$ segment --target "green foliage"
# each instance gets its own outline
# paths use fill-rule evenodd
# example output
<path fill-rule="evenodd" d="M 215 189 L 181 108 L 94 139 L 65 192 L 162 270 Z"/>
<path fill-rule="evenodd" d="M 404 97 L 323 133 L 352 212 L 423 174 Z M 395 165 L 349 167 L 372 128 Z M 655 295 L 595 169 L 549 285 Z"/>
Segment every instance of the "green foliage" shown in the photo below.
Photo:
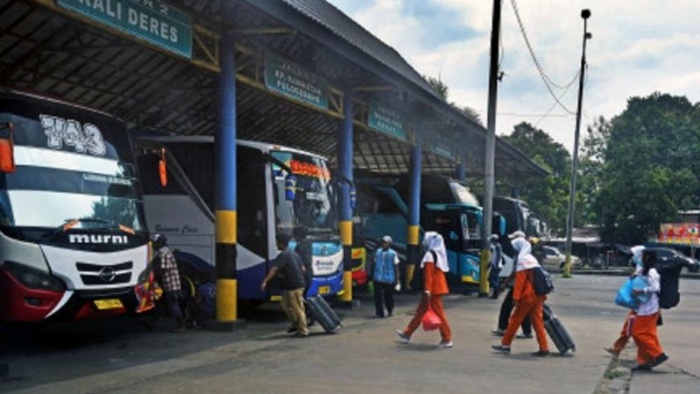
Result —
<path fill-rule="evenodd" d="M 635 97 L 628 100 L 628 106 L 622 114 L 611 120 L 608 141 L 602 155 L 604 161 L 600 171 L 599 190 L 592 206 L 603 227 L 602 236 L 604 241 L 620 242 L 629 244 L 643 242 L 658 231 L 660 223 L 677 221 L 677 210 L 697 209 L 700 204 L 700 108 L 690 103 L 687 98 L 657 93 L 643 98 Z"/>
<path fill-rule="evenodd" d="M 556 142 L 545 132 L 527 123 L 523 122 L 515 126 L 512 135 L 501 137 L 504 141 L 516 147 L 537 163 L 550 170 L 551 174 L 545 178 L 534 178 L 519 180 L 518 186 L 520 193 L 520 198 L 527 202 L 533 212 L 546 222 L 555 234 L 563 234 L 566 228 L 570 182 L 571 160 L 569 152 L 561 144 Z"/>

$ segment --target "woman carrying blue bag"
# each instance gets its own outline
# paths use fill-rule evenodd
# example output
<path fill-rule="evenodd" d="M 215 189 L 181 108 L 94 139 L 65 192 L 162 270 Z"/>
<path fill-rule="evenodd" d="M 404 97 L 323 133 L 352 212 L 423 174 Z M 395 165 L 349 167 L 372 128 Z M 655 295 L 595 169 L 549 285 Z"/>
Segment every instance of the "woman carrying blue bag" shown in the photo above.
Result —
<path fill-rule="evenodd" d="M 655 251 L 642 251 L 642 268 L 620 289 L 615 303 L 632 308 L 628 315 L 619 338 L 607 351 L 616 356 L 622 351 L 630 336 L 634 339 L 638 349 L 636 371 L 650 370 L 654 367 L 668 360 L 668 356 L 664 353 L 659 341 L 657 331 L 658 320 L 660 315 L 658 293 L 660 289 L 660 275 L 654 267 L 657 255 Z"/>

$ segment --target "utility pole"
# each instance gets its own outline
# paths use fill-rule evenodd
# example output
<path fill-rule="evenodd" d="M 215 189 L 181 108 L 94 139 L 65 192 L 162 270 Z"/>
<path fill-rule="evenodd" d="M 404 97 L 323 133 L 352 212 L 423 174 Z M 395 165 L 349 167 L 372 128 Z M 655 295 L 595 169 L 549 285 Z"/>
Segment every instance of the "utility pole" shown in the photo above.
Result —
<path fill-rule="evenodd" d="M 567 222 L 566 255 L 566 261 L 564 273 L 564 277 L 571 277 L 571 267 L 572 261 L 571 257 L 572 245 L 572 237 L 575 207 L 576 181 L 577 175 L 578 159 L 580 124 L 582 108 L 583 92 L 584 79 L 586 63 L 586 44 L 587 40 L 592 38 L 592 34 L 587 32 L 587 21 L 591 14 L 590 9 L 583 9 L 580 14 L 584 21 L 584 27 L 583 42 L 581 62 L 577 110 L 573 156 L 571 183 Z"/>
<path fill-rule="evenodd" d="M 487 271 L 490 261 L 490 245 L 489 238 L 491 234 L 493 211 L 493 198 L 495 186 L 494 162 L 495 158 L 495 144 L 496 136 L 495 132 L 496 118 L 497 89 L 499 58 L 500 25 L 501 11 L 501 0 L 494 0 L 490 49 L 489 88 L 486 143 L 485 156 L 485 186 L 483 203 L 482 248 L 480 267 L 480 276 L 479 297 L 488 296 L 489 290 Z"/>

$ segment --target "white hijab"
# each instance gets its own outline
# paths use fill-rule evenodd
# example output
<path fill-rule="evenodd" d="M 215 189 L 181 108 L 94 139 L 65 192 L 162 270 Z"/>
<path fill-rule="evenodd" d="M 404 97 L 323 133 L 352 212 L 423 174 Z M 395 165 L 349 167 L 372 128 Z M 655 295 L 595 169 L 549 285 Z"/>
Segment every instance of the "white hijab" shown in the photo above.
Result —
<path fill-rule="evenodd" d="M 518 252 L 517 261 L 516 271 L 520 271 L 534 268 L 540 266 L 537 260 L 531 253 L 531 243 L 524 238 L 521 237 L 511 240 L 512 247 Z"/>
<path fill-rule="evenodd" d="M 430 231 L 425 233 L 423 244 L 427 252 L 426 252 L 421 262 L 421 267 L 422 269 L 427 261 L 433 262 L 433 258 L 430 252 L 431 250 L 435 252 L 437 256 L 437 262 L 434 262 L 438 268 L 445 272 L 449 272 L 449 268 L 444 240 L 442 236 L 436 232 Z"/>

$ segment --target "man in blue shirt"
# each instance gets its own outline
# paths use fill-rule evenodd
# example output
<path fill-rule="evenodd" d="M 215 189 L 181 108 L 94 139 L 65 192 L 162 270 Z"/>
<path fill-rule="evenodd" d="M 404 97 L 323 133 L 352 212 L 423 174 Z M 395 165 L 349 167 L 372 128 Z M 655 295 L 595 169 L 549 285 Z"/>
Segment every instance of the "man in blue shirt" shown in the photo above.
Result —
<path fill-rule="evenodd" d="M 373 263 L 370 272 L 374 287 L 375 315 L 376 319 L 385 317 L 384 308 L 386 305 L 387 316 L 392 317 L 394 306 L 393 291 L 399 280 L 399 259 L 397 253 L 390 247 L 392 240 L 389 235 L 382 237 L 381 247 L 376 251 Z"/>

